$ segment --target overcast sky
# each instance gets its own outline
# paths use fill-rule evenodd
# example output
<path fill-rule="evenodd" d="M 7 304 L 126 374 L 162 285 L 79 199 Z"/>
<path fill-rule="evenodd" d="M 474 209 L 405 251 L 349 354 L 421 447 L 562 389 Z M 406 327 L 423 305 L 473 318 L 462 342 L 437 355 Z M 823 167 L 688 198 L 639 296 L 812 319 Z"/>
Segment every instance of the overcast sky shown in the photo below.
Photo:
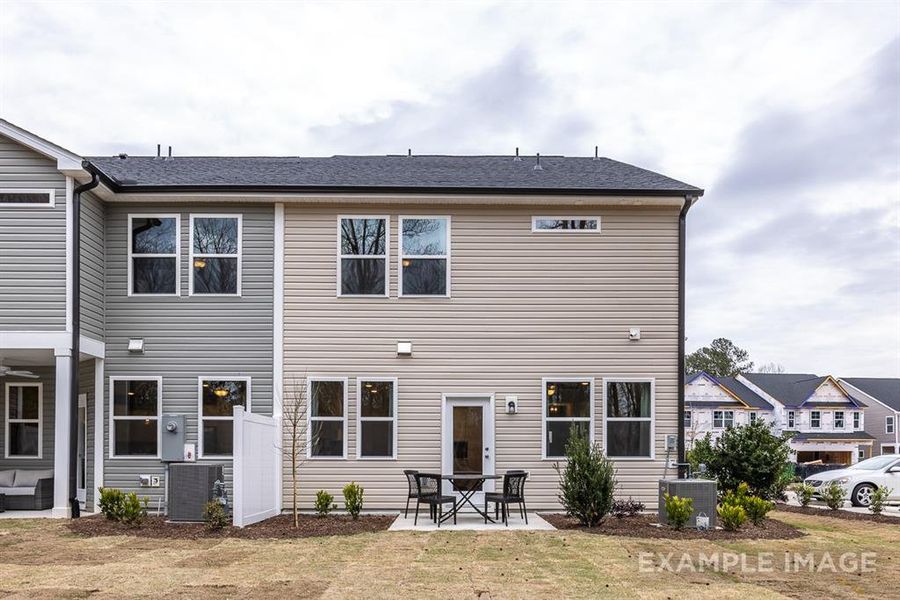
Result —
<path fill-rule="evenodd" d="M 174 146 L 176 154 L 319 155 L 373 153 L 511 153 L 517 145 L 526 153 L 592 155 L 594 144 L 606 156 L 662 172 L 707 190 L 689 218 L 687 333 L 689 351 L 723 335 L 749 350 L 756 363 L 777 362 L 790 371 L 859 376 L 900 376 L 900 6 L 899 2 L 597 3 L 327 3 L 20 3 L 0 2 L 0 116 L 82 154 L 153 154 L 157 143 Z"/>

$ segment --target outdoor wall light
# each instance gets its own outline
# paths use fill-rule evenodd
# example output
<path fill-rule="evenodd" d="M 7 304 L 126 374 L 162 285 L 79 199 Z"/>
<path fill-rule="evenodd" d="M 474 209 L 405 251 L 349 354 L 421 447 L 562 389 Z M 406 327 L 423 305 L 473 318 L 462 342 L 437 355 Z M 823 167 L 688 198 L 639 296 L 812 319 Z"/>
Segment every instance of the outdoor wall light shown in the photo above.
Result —
<path fill-rule="evenodd" d="M 641 339 L 641 332 L 640 328 L 629 328 L 629 340 L 633 341 L 637 341 Z"/>
<path fill-rule="evenodd" d="M 397 341 L 397 356 L 412 356 L 412 341 Z"/>
<path fill-rule="evenodd" d="M 144 339 L 129 339 L 127 349 L 129 353 L 140 354 L 144 353 Z"/>

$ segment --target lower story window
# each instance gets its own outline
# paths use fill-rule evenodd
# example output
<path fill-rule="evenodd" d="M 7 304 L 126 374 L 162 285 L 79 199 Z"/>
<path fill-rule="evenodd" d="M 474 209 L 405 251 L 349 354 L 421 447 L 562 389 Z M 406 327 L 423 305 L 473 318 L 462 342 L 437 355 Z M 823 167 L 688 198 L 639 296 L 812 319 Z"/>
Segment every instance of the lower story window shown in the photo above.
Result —
<path fill-rule="evenodd" d="M 346 458 L 347 420 L 347 378 L 332 379 L 326 378 L 309 378 L 307 387 L 309 396 L 308 423 L 308 456 L 312 458 Z"/>
<path fill-rule="evenodd" d="M 684 427 L 692 427 L 692 411 L 688 410 L 684 412 L 684 424 L 683 422 Z"/>
<path fill-rule="evenodd" d="M 749 421 L 752 425 L 754 422 L 755 424 L 758 419 L 758 414 L 755 412 L 750 412 L 749 415 Z"/>
<path fill-rule="evenodd" d="M 250 411 L 250 378 L 200 378 L 200 428 L 202 432 L 200 451 L 199 456 L 231 456 L 233 451 L 233 418 L 235 406 L 241 406 Z"/>
<path fill-rule="evenodd" d="M 572 435 L 591 439 L 591 430 L 593 395 L 593 378 L 556 378 L 543 380 L 544 428 L 544 457 L 549 458 L 565 458 L 566 447 Z"/>
<path fill-rule="evenodd" d="M 653 425 L 652 421 L 654 397 L 654 382 L 650 380 L 605 380 L 605 436 L 606 452 L 609 457 L 630 458 L 652 458 L 654 453 L 653 444 Z"/>
<path fill-rule="evenodd" d="M 395 379 L 360 378 L 357 385 L 358 403 L 358 458 L 396 458 L 397 396 L 397 385 Z"/>
<path fill-rule="evenodd" d="M 6 441 L 5 457 L 10 458 L 41 458 L 42 454 L 41 444 L 42 438 L 42 383 L 6 383 Z"/>
<path fill-rule="evenodd" d="M 123 379 L 111 378 L 112 386 L 111 398 L 112 438 L 111 443 L 113 456 L 153 457 L 158 456 L 159 420 L 161 397 L 161 379 Z"/>

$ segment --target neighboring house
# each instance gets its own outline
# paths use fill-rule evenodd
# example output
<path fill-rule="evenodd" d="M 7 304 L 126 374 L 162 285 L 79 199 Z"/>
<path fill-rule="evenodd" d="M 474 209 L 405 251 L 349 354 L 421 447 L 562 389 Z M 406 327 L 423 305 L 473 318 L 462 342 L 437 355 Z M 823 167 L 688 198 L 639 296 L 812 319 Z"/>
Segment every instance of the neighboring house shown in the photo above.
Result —
<path fill-rule="evenodd" d="M 716 377 L 701 371 L 688 376 L 685 387 L 685 411 L 684 426 L 686 442 L 688 449 L 692 448 L 693 442 L 704 437 L 708 432 L 715 441 L 727 427 L 746 425 L 758 418 L 770 423 L 774 422 L 773 406 L 758 394 L 733 377 Z"/>
<path fill-rule="evenodd" d="M 739 381 L 773 405 L 773 412 L 776 431 L 786 431 L 793 432 L 790 442 L 792 460 L 798 463 L 821 461 L 825 463 L 852 464 L 872 455 L 873 437 L 865 431 L 867 404 L 854 397 L 833 376 L 819 376 L 812 374 L 780 374 L 746 373 L 736 377 Z"/>
<path fill-rule="evenodd" d="M 396 509 L 406 501 L 404 470 L 499 473 L 519 467 L 529 471 L 529 507 L 558 508 L 556 471 L 569 435 L 584 433 L 603 447 L 616 463 L 620 493 L 656 505 L 658 478 L 675 476 L 682 451 L 684 219 L 702 190 L 652 172 L 604 158 L 481 156 L 388 156 L 312 158 L 110 157 L 81 158 L 0 120 L 0 356 L 5 366 L 35 372 L 39 380 L 10 375 L 0 379 L 12 403 L 1 419 L 7 447 L 0 470 L 25 464 L 55 469 L 54 511 L 65 515 L 70 456 L 75 452 L 80 493 L 89 509 L 100 484 L 149 495 L 152 506 L 163 505 L 167 466 L 159 458 L 163 415 L 185 415 L 187 439 L 201 460 L 225 464 L 230 478 L 233 405 L 277 418 L 296 401 L 302 403 L 310 427 L 300 481 L 304 507 L 323 488 L 337 494 L 351 480 L 366 488 L 366 509 Z M 78 391 L 84 394 L 76 441 L 69 434 L 72 319 L 79 312 L 82 331 Z M 100 185 L 81 194 L 80 311 L 73 304 L 73 193 L 96 173 Z M 30 383 L 41 383 L 36 401 Z"/>
<path fill-rule="evenodd" d="M 900 453 L 900 379 L 892 378 L 863 378 L 850 377 L 839 379 L 849 393 L 867 404 L 865 424 L 865 431 L 875 438 L 873 450 L 875 455 L 884 454 Z"/>

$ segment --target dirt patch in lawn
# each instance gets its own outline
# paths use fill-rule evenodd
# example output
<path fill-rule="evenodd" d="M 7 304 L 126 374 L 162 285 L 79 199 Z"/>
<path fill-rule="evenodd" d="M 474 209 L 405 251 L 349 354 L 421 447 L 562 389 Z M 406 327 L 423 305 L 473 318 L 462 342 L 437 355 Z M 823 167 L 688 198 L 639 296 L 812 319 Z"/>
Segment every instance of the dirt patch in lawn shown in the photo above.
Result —
<path fill-rule="evenodd" d="M 396 517 L 388 515 L 372 515 L 360 516 L 358 521 L 344 515 L 323 517 L 304 515 L 299 516 L 299 526 L 294 529 L 291 515 L 281 515 L 241 529 L 231 526 L 216 530 L 210 530 L 202 523 L 180 523 L 168 522 L 164 517 L 148 516 L 139 527 L 132 527 L 109 520 L 102 516 L 93 516 L 72 520 L 67 527 L 74 533 L 90 537 L 126 535 L 139 537 L 173 539 L 207 539 L 237 538 L 248 539 L 285 539 L 358 534 L 386 530 Z"/>
<path fill-rule="evenodd" d="M 896 517 L 866 513 L 851 512 L 844 510 L 835 510 L 809 507 L 805 507 L 782 504 L 778 504 L 776 510 L 813 516 L 821 516 L 841 519 L 853 521 L 867 521 L 895 525 L 900 527 L 900 518 Z"/>
<path fill-rule="evenodd" d="M 579 530 L 586 533 L 615 536 L 661 539 L 697 539 L 720 540 L 763 539 L 792 539 L 806 535 L 793 526 L 775 519 L 768 518 L 763 526 L 758 527 L 749 523 L 737 531 L 728 531 L 721 529 L 701 531 L 694 529 L 675 530 L 669 527 L 658 526 L 656 517 L 651 515 L 640 515 L 621 518 L 609 517 L 601 525 L 591 528 L 582 527 L 577 520 L 560 514 L 540 515 L 559 530 Z"/>

